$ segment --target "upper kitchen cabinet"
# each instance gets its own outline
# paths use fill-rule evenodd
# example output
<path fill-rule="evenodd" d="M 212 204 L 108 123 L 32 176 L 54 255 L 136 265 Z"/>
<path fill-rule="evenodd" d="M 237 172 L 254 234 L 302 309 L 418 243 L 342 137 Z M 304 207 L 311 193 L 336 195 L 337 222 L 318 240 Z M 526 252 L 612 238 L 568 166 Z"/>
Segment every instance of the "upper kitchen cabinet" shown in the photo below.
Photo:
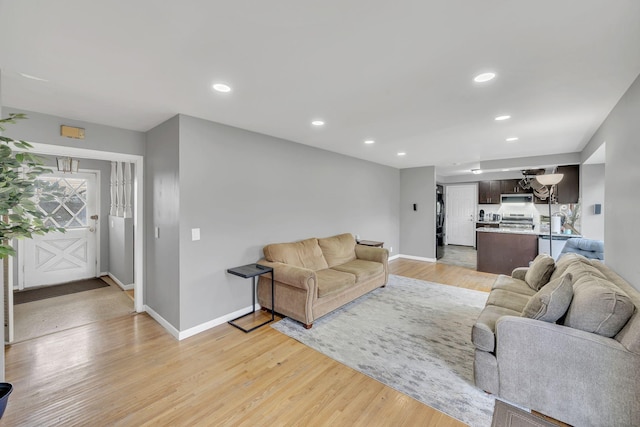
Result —
<path fill-rule="evenodd" d="M 557 199 L 558 203 L 566 204 L 571 203 L 577 203 L 579 199 L 579 165 L 569 165 L 565 166 L 558 166 L 556 173 L 560 173 L 564 175 L 562 180 L 557 185 Z"/>
<path fill-rule="evenodd" d="M 501 181 L 497 180 L 491 181 L 480 181 L 478 184 L 478 204 L 500 204 L 501 186 Z"/>
<path fill-rule="evenodd" d="M 557 203 L 564 204 L 577 203 L 579 199 L 579 165 L 567 165 L 565 166 L 559 166 L 556 168 L 556 172 L 564 175 L 562 180 L 557 185 L 554 191 L 556 195 L 555 202 Z M 546 204 L 548 200 L 541 200 L 537 197 L 534 198 L 535 203 Z"/>
<path fill-rule="evenodd" d="M 520 185 L 520 179 L 509 179 L 505 180 L 501 180 L 501 194 L 513 194 L 528 193 L 532 193 L 533 189 L 524 190 Z"/>

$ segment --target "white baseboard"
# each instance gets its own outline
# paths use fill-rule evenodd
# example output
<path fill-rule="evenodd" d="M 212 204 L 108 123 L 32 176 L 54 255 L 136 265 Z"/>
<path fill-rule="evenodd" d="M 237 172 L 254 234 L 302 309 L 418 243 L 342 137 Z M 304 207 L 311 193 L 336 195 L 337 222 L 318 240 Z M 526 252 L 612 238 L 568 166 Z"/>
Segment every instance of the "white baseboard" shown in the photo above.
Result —
<path fill-rule="evenodd" d="M 125 285 L 113 275 L 111 273 L 107 273 L 108 276 L 120 287 L 124 290 L 133 290 L 134 288 L 134 284 Z"/>
<path fill-rule="evenodd" d="M 250 312 L 251 306 L 246 307 L 218 318 L 212 320 L 188 329 L 184 331 L 178 331 L 177 329 L 151 308 L 145 305 L 145 311 L 174 337 L 178 340 L 182 340 L 190 337 L 207 330 L 225 323 L 242 315 Z M 260 305 L 256 303 L 256 311 L 262 309 Z"/>
<path fill-rule="evenodd" d="M 389 262 L 390 261 L 400 258 L 400 256 L 401 255 L 398 254 L 394 255 L 388 258 Z"/>
<path fill-rule="evenodd" d="M 175 338 L 179 340 L 179 331 L 174 327 L 166 320 L 151 308 L 145 304 L 144 308 L 146 312 L 164 328 Z"/>
<path fill-rule="evenodd" d="M 400 254 L 398 257 L 407 259 L 420 261 L 431 262 L 435 262 L 438 261 L 434 258 L 429 258 L 414 256 L 410 255 L 406 255 Z"/>
<path fill-rule="evenodd" d="M 185 339 L 212 328 L 218 326 L 238 317 L 251 311 L 251 305 L 236 311 L 220 317 L 204 323 L 188 329 L 179 333 L 179 340 Z M 256 311 L 262 307 L 258 304 L 256 304 Z"/>

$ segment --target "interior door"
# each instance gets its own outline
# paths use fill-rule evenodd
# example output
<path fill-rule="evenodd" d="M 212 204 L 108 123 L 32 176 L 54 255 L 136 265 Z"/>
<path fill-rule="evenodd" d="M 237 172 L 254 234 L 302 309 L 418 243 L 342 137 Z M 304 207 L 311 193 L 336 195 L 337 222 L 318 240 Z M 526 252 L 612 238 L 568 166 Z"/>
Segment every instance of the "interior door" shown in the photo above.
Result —
<path fill-rule="evenodd" d="M 471 184 L 469 185 L 457 185 L 447 186 L 445 209 L 447 214 L 446 221 L 446 238 L 447 244 L 469 246 L 475 246 L 475 216 L 477 189 L 476 185 Z"/>
<path fill-rule="evenodd" d="M 57 195 L 54 200 L 38 200 L 39 209 L 48 216 L 44 224 L 66 229 L 64 233 L 56 232 L 24 240 L 21 258 L 23 265 L 22 279 L 19 283 L 19 289 L 55 284 L 96 277 L 96 262 L 97 218 L 96 175 L 92 173 L 42 175 L 39 179 L 45 191 L 55 191 Z"/>

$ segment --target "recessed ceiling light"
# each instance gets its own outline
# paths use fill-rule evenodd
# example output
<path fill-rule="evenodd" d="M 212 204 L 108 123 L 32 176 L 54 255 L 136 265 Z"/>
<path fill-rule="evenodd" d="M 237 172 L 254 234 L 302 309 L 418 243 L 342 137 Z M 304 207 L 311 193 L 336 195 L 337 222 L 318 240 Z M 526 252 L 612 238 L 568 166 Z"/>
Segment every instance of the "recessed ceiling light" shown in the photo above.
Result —
<path fill-rule="evenodd" d="M 507 140 L 505 141 L 509 142 L 513 142 L 518 140 L 520 138 L 516 137 L 510 137 L 505 139 Z"/>
<path fill-rule="evenodd" d="M 373 140 L 365 140 L 364 143 L 367 144 L 373 144 L 376 142 Z"/>
<path fill-rule="evenodd" d="M 317 126 L 322 126 L 326 123 L 324 121 L 320 120 L 313 120 L 311 123 L 312 125 Z"/>
<path fill-rule="evenodd" d="M 482 172 L 482 170 L 478 169 L 473 169 L 470 171 L 474 174 L 481 174 Z"/>
<path fill-rule="evenodd" d="M 405 156 L 406 154 L 406 152 L 398 152 L 397 155 L 400 156 Z"/>
<path fill-rule="evenodd" d="M 488 82 L 496 77 L 496 74 L 492 72 L 486 72 L 488 73 L 483 73 L 476 76 L 474 79 L 475 82 L 480 83 Z"/>
<path fill-rule="evenodd" d="M 48 82 L 48 80 L 43 78 L 38 77 L 31 75 L 23 73 L 19 73 L 22 77 L 33 80 L 45 82 Z"/>
<path fill-rule="evenodd" d="M 231 87 L 226 84 L 222 83 L 217 83 L 212 85 L 213 89 L 219 92 L 226 93 L 231 91 Z"/>
<path fill-rule="evenodd" d="M 502 121 L 510 119 L 512 117 L 509 115 L 501 115 L 501 116 L 494 117 L 496 121 Z"/>

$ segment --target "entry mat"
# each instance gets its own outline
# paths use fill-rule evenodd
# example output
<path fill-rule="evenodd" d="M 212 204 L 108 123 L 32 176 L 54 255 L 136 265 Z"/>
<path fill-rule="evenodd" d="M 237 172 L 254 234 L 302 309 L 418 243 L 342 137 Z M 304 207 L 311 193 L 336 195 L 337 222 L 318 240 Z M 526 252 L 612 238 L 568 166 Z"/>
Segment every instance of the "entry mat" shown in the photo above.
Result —
<path fill-rule="evenodd" d="M 14 292 L 14 305 L 36 301 L 61 296 L 86 291 L 110 286 L 109 284 L 99 278 L 93 278 L 91 279 L 81 280 L 58 285 L 48 286 L 18 292 Z"/>

